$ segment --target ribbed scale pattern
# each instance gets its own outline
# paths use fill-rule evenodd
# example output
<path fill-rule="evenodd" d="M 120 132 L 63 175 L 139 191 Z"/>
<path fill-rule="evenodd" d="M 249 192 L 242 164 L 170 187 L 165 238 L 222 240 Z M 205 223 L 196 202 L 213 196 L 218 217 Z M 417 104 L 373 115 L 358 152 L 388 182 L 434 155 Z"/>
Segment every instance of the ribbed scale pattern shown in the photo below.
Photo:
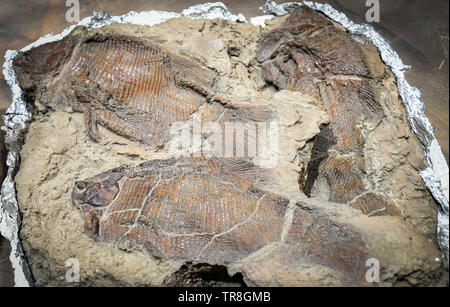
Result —
<path fill-rule="evenodd" d="M 350 201 L 360 194 L 366 192 L 366 187 L 363 181 L 365 174 L 364 158 L 362 157 L 363 147 L 365 142 L 360 127 L 360 123 L 365 121 L 368 117 L 382 117 L 382 112 L 381 108 L 375 99 L 368 81 L 364 80 L 332 80 L 329 85 L 319 85 L 323 105 L 331 116 L 331 120 L 329 127 L 334 135 L 336 144 L 332 147 L 337 153 L 332 155 L 320 165 L 321 172 L 326 176 L 332 191 L 331 200 L 341 203 L 345 203 Z M 371 205 L 367 207 L 361 201 L 361 211 L 367 213 L 368 208 L 372 208 L 376 211 L 387 204 L 383 201 L 376 202 L 372 201 Z M 339 156 L 341 152 L 344 156 Z M 381 200 L 380 196 L 376 199 Z"/>
<path fill-rule="evenodd" d="M 334 148 L 341 151 L 353 151 L 360 150 L 364 142 L 361 131 L 359 127 L 359 123 L 366 119 L 366 115 L 363 111 L 363 105 L 368 102 L 362 100 L 358 93 L 359 88 L 368 85 L 363 85 L 367 81 L 348 81 L 332 80 L 329 85 L 323 84 L 319 85 L 322 102 L 325 108 L 331 117 L 330 127 L 336 139 L 336 144 Z"/>
<path fill-rule="evenodd" d="M 350 203 L 350 206 L 361 210 L 363 213 L 368 214 L 373 214 L 378 212 L 379 211 L 384 211 L 384 209 L 386 209 L 387 204 L 384 199 L 378 195 L 372 192 L 371 192 L 364 194 L 359 197 L 354 201 Z"/>
<path fill-rule="evenodd" d="M 133 246 L 144 246 L 167 258 L 184 258 L 223 263 L 237 260 L 270 243 L 281 239 L 282 226 L 287 204 L 282 198 L 252 188 L 245 190 L 240 183 L 245 181 L 247 187 L 251 187 L 259 170 L 249 163 L 240 161 L 223 163 L 220 159 L 211 160 L 187 158 L 184 162 L 168 168 L 150 163 L 144 167 L 130 168 L 120 182 L 120 190 L 115 198 L 108 204 L 101 217 L 98 235 L 102 240 L 111 241 L 127 242 Z"/>
<path fill-rule="evenodd" d="M 123 116 L 116 114 L 107 108 L 103 109 L 98 108 L 94 111 L 101 123 L 124 135 L 140 139 L 146 134 L 153 135 L 158 135 L 158 131 L 165 132 L 173 122 L 184 121 L 205 102 L 205 98 L 197 92 L 179 85 L 177 79 L 177 75 L 182 74 L 171 67 L 171 61 L 175 60 L 179 62 L 184 60 L 167 52 L 160 48 L 142 40 L 119 36 L 95 36 L 82 43 L 77 52 L 70 62 L 66 71 L 66 76 L 75 86 L 80 85 L 98 89 L 115 101 L 122 103 L 126 109 Z M 132 114 L 136 123 L 127 125 L 128 120 L 122 121 L 118 116 L 123 118 Z M 130 128 L 142 131 L 130 135 Z"/>
<path fill-rule="evenodd" d="M 195 175 L 187 175 L 183 181 L 164 182 L 154 191 L 155 195 L 144 209 L 147 222 L 136 227 L 144 236 L 140 238 L 145 242 L 149 241 L 168 257 L 180 257 L 197 258 L 205 260 L 217 260 L 223 257 L 222 262 L 236 255 L 232 253 L 225 255 L 218 255 L 224 250 L 232 251 L 239 250 L 253 251 L 263 246 L 266 240 L 275 239 L 274 237 L 279 234 L 279 229 L 273 227 L 273 218 L 279 227 L 282 217 L 274 213 L 269 202 L 263 200 L 257 212 L 258 197 L 250 193 L 239 191 L 237 187 L 230 186 L 218 181 Z M 262 235 L 261 229 L 271 234 L 262 240 L 256 240 L 256 236 Z M 146 226 L 149 222 L 160 231 L 154 232 L 149 232 Z M 248 222 L 244 222 L 256 211 L 256 216 Z M 236 230 L 228 233 L 233 227 L 242 223 Z M 209 249 L 203 253 L 202 249 Z M 215 235 L 216 239 L 212 240 Z"/>
<path fill-rule="evenodd" d="M 334 26 L 328 26 L 317 34 L 308 39 L 308 47 L 317 52 L 316 54 L 320 61 L 321 66 L 325 67 L 328 72 L 339 75 L 348 75 L 367 76 L 371 73 L 367 67 L 364 55 L 356 41 L 346 33 L 341 30 L 336 29 Z"/>
<path fill-rule="evenodd" d="M 331 189 L 330 200 L 345 203 L 350 201 L 367 190 L 364 181 L 364 160 L 363 156 L 364 140 L 360 126 L 367 120 L 378 120 L 382 118 L 383 112 L 368 78 L 370 73 L 364 53 L 358 43 L 347 33 L 337 28 L 322 15 L 308 8 L 300 8 L 292 13 L 286 23 L 284 30 L 277 29 L 269 33 L 262 39 L 257 58 L 263 62 L 265 79 L 278 87 L 298 91 L 319 99 L 329 114 L 331 119 L 329 126 L 332 138 L 324 143 L 333 144 L 323 150 L 333 152 L 328 158 L 328 152 L 322 153 L 313 151 L 309 171 L 304 190 L 309 196 L 314 181 L 320 173 L 326 177 Z M 379 202 L 381 207 L 385 202 Z"/>
<path fill-rule="evenodd" d="M 322 162 L 321 168 L 329 183 L 332 193 L 330 200 L 339 203 L 346 203 L 365 191 L 366 187 L 362 180 L 363 176 L 364 163 L 362 159 L 353 157 L 351 158 L 346 158 L 334 155 Z"/>

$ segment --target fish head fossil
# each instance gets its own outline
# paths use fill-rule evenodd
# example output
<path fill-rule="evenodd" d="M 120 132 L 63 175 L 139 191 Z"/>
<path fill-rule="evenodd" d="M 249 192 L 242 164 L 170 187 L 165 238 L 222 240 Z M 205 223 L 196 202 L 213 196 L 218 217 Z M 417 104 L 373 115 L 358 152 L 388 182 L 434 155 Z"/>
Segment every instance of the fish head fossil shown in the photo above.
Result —
<path fill-rule="evenodd" d="M 122 177 L 122 168 L 117 168 L 112 170 L 85 180 L 75 182 L 75 184 L 72 193 L 72 197 L 74 204 L 80 207 L 84 207 L 85 206 L 91 208 L 105 207 L 113 201 L 119 191 L 119 181 Z"/>
<path fill-rule="evenodd" d="M 31 49 L 27 51 L 21 52 L 16 56 L 13 62 L 13 66 L 19 83 L 22 89 L 27 90 L 32 89 L 40 81 L 48 77 L 52 77 L 59 73 L 60 70 L 71 54 L 79 40 L 80 34 L 87 30 L 83 27 L 78 27 L 71 32 L 70 36 L 62 40 L 47 43 Z"/>
<path fill-rule="evenodd" d="M 85 228 L 87 232 L 96 235 L 99 233 L 100 223 L 100 219 L 105 209 L 112 203 L 119 191 L 119 181 L 122 177 L 123 166 L 82 181 L 76 181 L 72 193 L 72 201 L 81 211 L 85 221 Z"/>

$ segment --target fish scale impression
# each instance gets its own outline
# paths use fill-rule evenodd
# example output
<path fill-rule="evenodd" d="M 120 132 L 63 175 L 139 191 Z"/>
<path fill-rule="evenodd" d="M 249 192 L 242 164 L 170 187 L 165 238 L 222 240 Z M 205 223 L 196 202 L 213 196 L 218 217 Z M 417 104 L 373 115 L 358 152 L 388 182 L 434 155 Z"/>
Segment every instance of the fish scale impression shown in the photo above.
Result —
<path fill-rule="evenodd" d="M 424 154 L 417 138 L 411 131 L 403 104 L 399 98 L 395 77 L 381 60 L 376 47 L 358 42 L 343 28 L 312 8 L 300 7 L 288 15 L 267 20 L 264 27 L 224 20 L 177 18 L 152 26 L 113 24 L 96 29 L 77 27 L 64 38 L 19 53 L 14 60 L 13 67 L 32 118 L 26 129 L 19 170 L 15 176 L 18 202 L 22 217 L 20 237 L 30 270 L 29 279 L 36 286 L 393 286 L 425 286 L 446 285 L 447 280 L 436 238 L 437 205 L 419 175 L 425 164 Z M 67 262 L 79 265 L 78 280 L 67 278 Z"/>

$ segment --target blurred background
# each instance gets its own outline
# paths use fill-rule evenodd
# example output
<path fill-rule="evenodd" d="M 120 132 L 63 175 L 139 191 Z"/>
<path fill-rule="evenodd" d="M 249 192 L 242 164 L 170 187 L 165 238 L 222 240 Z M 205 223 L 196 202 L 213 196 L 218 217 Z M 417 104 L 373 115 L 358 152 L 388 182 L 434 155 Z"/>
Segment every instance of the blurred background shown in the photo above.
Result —
<path fill-rule="evenodd" d="M 400 55 L 405 63 L 413 67 L 407 74 L 407 78 L 411 85 L 415 86 L 421 90 L 428 117 L 436 129 L 435 134 L 440 143 L 448 164 L 449 158 L 449 10 L 449 0 L 434 0 L 430 1 L 420 0 L 380 0 L 380 23 L 371 23 Z M 66 21 L 65 15 L 69 8 L 65 6 L 66 0 L 0 0 L 0 57 L 9 49 L 20 49 L 48 33 L 58 33 L 71 24 Z M 187 0 L 80 0 L 80 19 L 92 15 L 93 11 L 104 11 L 111 15 L 121 15 L 130 11 L 159 10 L 180 12 L 187 7 L 200 3 L 214 2 L 215 1 Z M 366 12 L 369 8 L 365 6 L 366 0 L 329 0 L 325 1 L 344 13 L 355 22 L 364 24 Z M 0 236 L 0 287 L 13 286 L 13 276 L 9 256 L 10 249 L 7 240 Z M 222 0 L 235 14 L 242 13 L 248 18 L 264 14 L 258 8 L 264 5 L 265 0 Z M 0 115 L 3 115 L 11 100 L 10 91 L 1 73 L 0 80 Z M 3 132 L 0 132 L 0 178 L 2 183 L 5 172 L 5 150 L 3 142 Z M 0 125 L 4 124 L 0 118 Z"/>

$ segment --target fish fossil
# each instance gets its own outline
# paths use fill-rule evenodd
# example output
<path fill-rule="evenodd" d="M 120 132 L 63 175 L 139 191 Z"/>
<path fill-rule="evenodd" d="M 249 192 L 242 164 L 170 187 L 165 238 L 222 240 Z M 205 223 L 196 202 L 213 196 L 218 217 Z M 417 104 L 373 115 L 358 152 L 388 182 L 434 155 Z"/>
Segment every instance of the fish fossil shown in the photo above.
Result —
<path fill-rule="evenodd" d="M 249 111 L 253 108 L 237 107 L 225 107 L 226 101 L 222 98 L 214 96 L 212 88 L 216 74 L 162 48 L 145 39 L 117 34 L 89 34 L 84 28 L 76 28 L 73 32 L 62 40 L 40 46 L 19 54 L 15 59 L 13 64 L 21 87 L 42 104 L 54 109 L 61 109 L 69 106 L 76 111 L 84 112 L 87 129 L 90 137 L 98 142 L 101 138 L 97 127 L 99 123 L 124 136 L 158 146 L 162 146 L 169 136 L 170 127 L 176 122 L 184 122 L 204 104 L 208 101 L 215 102 L 211 116 L 204 121 L 215 121 L 223 112 L 234 113 L 230 116 L 235 120 L 244 120 L 249 118 Z M 258 118 L 257 111 L 254 118 Z"/>
<path fill-rule="evenodd" d="M 362 134 L 361 125 L 364 121 L 376 123 L 384 117 L 384 110 L 377 100 L 377 96 L 372 84 L 372 73 L 369 67 L 368 60 L 361 46 L 346 32 L 340 29 L 323 15 L 307 7 L 300 7 L 291 13 L 283 28 L 273 30 L 262 37 L 256 58 L 262 65 L 265 79 L 280 89 L 286 89 L 303 92 L 316 98 L 330 115 L 332 122 L 315 137 L 311 157 L 302 189 L 306 195 L 310 196 L 317 177 L 321 174 L 326 178 L 331 190 L 330 200 L 341 203 L 352 202 L 352 206 L 368 214 L 386 208 L 386 202 L 379 196 L 369 191 L 365 181 L 365 171 L 363 149 L 365 140 Z M 369 192 L 371 197 L 357 197 Z"/>
<path fill-rule="evenodd" d="M 128 247 L 146 250 L 156 257 L 225 265 L 236 263 L 267 246 L 280 244 L 290 251 L 290 256 L 280 249 L 280 257 L 287 257 L 291 262 L 314 263 L 329 267 L 342 275 L 342 282 L 358 282 L 364 269 L 363 259 L 366 254 L 364 242 L 352 231 L 329 220 L 314 210 L 306 210 L 296 206 L 292 211 L 288 209 L 288 200 L 255 187 L 256 183 L 269 180 L 270 174 L 247 161 L 216 158 L 184 158 L 180 159 L 158 160 L 146 162 L 136 167 L 123 166 L 85 180 L 76 182 L 72 194 L 73 203 L 82 210 L 89 234 L 101 240 L 118 243 Z"/>

